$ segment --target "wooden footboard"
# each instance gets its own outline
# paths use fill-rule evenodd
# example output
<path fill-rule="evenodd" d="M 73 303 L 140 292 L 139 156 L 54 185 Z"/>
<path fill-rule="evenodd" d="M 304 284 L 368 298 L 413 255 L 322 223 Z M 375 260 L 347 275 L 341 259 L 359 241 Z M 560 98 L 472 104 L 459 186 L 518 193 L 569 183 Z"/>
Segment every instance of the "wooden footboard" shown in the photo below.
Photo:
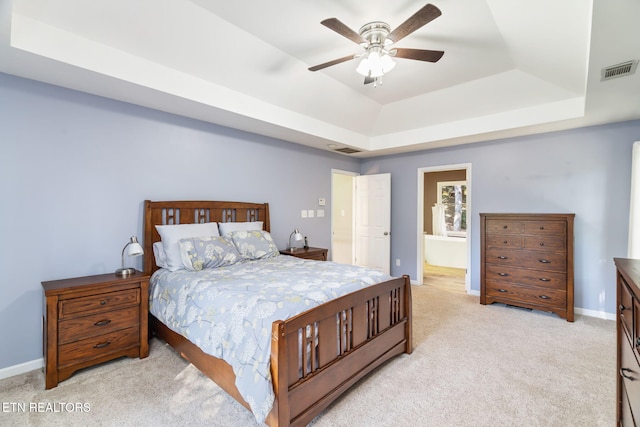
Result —
<path fill-rule="evenodd" d="M 273 409 L 267 421 L 270 426 L 305 425 L 352 385 L 368 373 L 395 355 L 412 352 L 411 319 L 411 293 L 409 277 L 405 276 L 333 300 L 285 321 L 274 322 L 272 330 L 271 362 L 272 378 L 276 399 Z"/>

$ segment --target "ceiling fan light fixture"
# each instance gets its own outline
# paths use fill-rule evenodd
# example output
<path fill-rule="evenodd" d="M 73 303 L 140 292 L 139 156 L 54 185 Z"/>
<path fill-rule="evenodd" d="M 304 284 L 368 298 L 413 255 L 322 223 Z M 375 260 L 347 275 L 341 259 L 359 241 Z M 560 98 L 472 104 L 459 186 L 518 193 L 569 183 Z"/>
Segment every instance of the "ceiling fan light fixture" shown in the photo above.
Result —
<path fill-rule="evenodd" d="M 356 69 L 357 72 L 363 76 L 375 78 L 380 77 L 392 70 L 395 66 L 395 63 L 392 58 L 388 55 L 386 51 L 383 51 L 382 55 L 376 50 L 370 50 L 361 61 Z"/>

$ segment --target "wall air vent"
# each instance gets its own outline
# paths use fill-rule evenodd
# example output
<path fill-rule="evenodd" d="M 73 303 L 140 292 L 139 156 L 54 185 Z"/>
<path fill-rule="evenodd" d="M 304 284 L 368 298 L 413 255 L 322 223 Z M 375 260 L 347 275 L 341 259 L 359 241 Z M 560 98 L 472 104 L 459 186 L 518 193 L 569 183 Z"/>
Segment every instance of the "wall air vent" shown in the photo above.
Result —
<path fill-rule="evenodd" d="M 615 78 L 622 77 L 634 74 L 638 64 L 638 60 L 632 60 L 619 64 L 607 67 L 601 70 L 601 81 L 611 80 Z"/>
<path fill-rule="evenodd" d="M 339 152 L 346 154 L 352 154 L 361 152 L 362 151 L 358 150 L 352 148 L 346 147 L 342 147 L 344 148 L 337 148 L 333 150 Z"/>

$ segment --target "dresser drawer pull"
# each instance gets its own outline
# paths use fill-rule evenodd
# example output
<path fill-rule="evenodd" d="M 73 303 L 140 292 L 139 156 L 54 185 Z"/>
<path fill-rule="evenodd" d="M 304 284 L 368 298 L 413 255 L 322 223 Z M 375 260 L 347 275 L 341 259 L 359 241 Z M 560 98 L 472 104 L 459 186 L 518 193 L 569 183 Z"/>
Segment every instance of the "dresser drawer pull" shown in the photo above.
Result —
<path fill-rule="evenodd" d="M 549 263 L 552 262 L 546 259 L 539 259 L 538 261 L 541 263 L 547 264 L 545 263 Z"/>
<path fill-rule="evenodd" d="M 504 224 L 503 229 L 507 229 L 508 227 L 509 226 L 505 225 Z"/>
<path fill-rule="evenodd" d="M 100 303 L 100 305 L 105 305 L 106 304 L 106 300 L 101 300 Z"/>
<path fill-rule="evenodd" d="M 94 345 L 94 348 L 98 349 L 107 347 L 107 346 L 111 344 L 111 343 L 112 342 L 109 341 L 105 342 Z"/>
<path fill-rule="evenodd" d="M 509 292 L 507 290 L 503 289 L 498 289 L 498 292 L 503 293 Z"/>
<path fill-rule="evenodd" d="M 540 226 L 540 230 L 544 230 L 544 226 Z"/>
<path fill-rule="evenodd" d="M 540 246 L 544 246 L 544 242 L 540 242 L 539 244 Z"/>
<path fill-rule="evenodd" d="M 502 260 L 507 259 L 509 258 L 505 256 L 504 256 L 499 256 L 496 258 L 500 259 L 504 259 Z"/>
<path fill-rule="evenodd" d="M 628 368 L 621 368 L 620 371 L 620 375 L 625 378 L 631 381 L 636 381 L 637 379 L 637 378 L 630 376 L 626 374 L 627 372 L 634 373 L 634 371 Z"/>
<path fill-rule="evenodd" d="M 539 298 L 547 300 L 548 299 L 550 299 L 550 297 L 545 295 L 540 295 Z"/>
<path fill-rule="evenodd" d="M 546 282 L 550 282 L 551 280 L 552 279 L 544 278 L 539 278 L 540 281 Z"/>
<path fill-rule="evenodd" d="M 621 312 L 625 310 L 626 308 L 625 306 L 621 304 L 620 306 L 619 304 L 619 311 Z"/>
<path fill-rule="evenodd" d="M 507 273 L 498 273 L 498 275 L 502 277 L 506 277 L 510 275 Z"/>
<path fill-rule="evenodd" d="M 94 323 L 94 326 L 103 326 L 108 324 L 112 321 L 110 319 L 106 319 Z"/>
<path fill-rule="evenodd" d="M 640 338 L 639 336 L 636 340 L 636 346 L 639 347 L 640 347 Z"/>
<path fill-rule="evenodd" d="M 504 243 L 502 244 L 508 244 L 508 241 L 506 240 L 502 242 Z"/>

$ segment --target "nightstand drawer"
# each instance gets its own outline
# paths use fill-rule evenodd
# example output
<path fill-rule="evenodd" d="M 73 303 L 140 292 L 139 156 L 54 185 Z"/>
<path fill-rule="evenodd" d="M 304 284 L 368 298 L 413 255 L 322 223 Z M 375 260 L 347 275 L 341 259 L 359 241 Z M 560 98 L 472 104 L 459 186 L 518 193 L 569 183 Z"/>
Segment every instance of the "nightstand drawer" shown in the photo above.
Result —
<path fill-rule="evenodd" d="M 122 307 L 140 304 L 140 288 L 126 290 L 89 296 L 60 301 L 59 307 L 59 319 L 80 315 L 84 315 L 111 310 Z"/>
<path fill-rule="evenodd" d="M 139 306 L 133 306 L 129 308 L 94 314 L 89 316 L 73 318 L 59 322 L 58 340 L 59 344 L 63 344 L 74 341 L 100 335 L 129 327 L 138 324 L 140 319 L 140 311 Z"/>
<path fill-rule="evenodd" d="M 61 367 L 79 362 L 96 358 L 131 347 L 140 346 L 140 338 L 139 327 L 138 326 L 118 331 L 58 346 L 58 365 Z"/>

